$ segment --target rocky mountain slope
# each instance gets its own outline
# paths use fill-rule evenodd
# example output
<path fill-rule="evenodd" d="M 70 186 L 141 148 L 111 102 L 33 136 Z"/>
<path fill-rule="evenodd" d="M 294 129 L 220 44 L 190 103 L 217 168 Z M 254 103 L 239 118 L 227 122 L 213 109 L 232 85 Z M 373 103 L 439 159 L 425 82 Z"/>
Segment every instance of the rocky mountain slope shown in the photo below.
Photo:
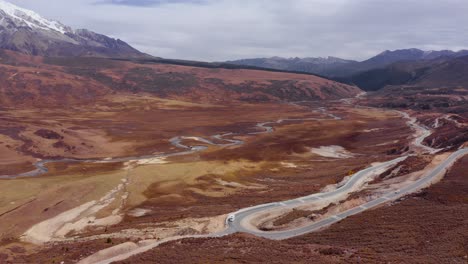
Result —
<path fill-rule="evenodd" d="M 75 30 L 56 21 L 45 19 L 38 14 L 30 10 L 24 9 L 3 0 L 0 0 L 0 48 L 17 51 L 31 55 L 54 56 L 84 56 L 101 57 L 132 58 L 150 57 L 140 52 L 121 40 L 112 38 L 84 29 Z"/>

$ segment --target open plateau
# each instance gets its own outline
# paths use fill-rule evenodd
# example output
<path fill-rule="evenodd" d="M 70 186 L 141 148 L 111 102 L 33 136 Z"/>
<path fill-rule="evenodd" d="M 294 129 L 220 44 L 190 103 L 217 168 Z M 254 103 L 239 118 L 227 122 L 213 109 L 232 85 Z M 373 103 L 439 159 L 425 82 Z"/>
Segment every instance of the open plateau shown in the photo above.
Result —
<path fill-rule="evenodd" d="M 80 264 L 137 263 L 468 263 L 468 52 L 425 52 L 413 49 L 384 52 L 362 63 L 334 58 L 282 59 L 250 59 L 219 63 L 163 59 L 140 52 L 125 42 L 83 29 L 76 30 L 4 1 L 0 0 L 0 263 L 76 263 Z"/>

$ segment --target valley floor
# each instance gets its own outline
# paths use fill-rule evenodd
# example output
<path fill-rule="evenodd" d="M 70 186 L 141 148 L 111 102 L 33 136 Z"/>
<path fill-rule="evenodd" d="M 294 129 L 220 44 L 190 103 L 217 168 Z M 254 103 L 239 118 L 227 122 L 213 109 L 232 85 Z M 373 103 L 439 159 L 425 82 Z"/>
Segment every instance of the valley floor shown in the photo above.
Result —
<path fill-rule="evenodd" d="M 150 243 L 167 238 L 188 235 L 208 234 L 223 230 L 226 215 L 239 209 L 259 204 L 282 201 L 336 188 L 347 177 L 377 162 L 392 160 L 404 154 L 420 153 L 421 149 L 411 142 L 416 131 L 400 113 L 383 109 L 358 107 L 344 101 L 229 105 L 197 104 L 139 96 L 122 98 L 111 96 L 93 111 L 84 111 L 78 108 L 55 113 L 14 110 L 0 112 L 3 139 L 0 147 L 22 158 L 0 157 L 1 172 L 10 178 L 0 180 L 0 260 L 6 263 L 74 263 L 109 247 L 108 257 L 131 250 L 137 242 Z M 399 202 L 346 219 L 321 232 L 279 242 L 270 241 L 239 234 L 217 239 L 189 239 L 169 243 L 124 261 L 124 263 L 164 261 L 187 263 L 195 258 L 209 262 L 254 262 L 264 260 L 267 249 L 273 262 L 302 262 L 313 257 L 320 263 L 364 260 L 375 261 L 387 251 L 389 260 L 403 261 L 396 255 L 411 249 L 384 245 L 378 241 L 379 236 L 391 245 L 401 240 L 403 247 L 416 242 L 418 247 L 407 252 L 418 262 L 426 245 L 423 228 L 430 229 L 442 219 L 440 213 L 450 213 L 446 232 L 464 232 L 459 222 L 464 212 L 456 207 L 463 203 L 462 191 L 437 207 L 432 193 L 438 189 L 442 197 L 449 189 L 444 185 L 464 182 L 459 177 L 467 158 L 454 167 L 444 181 L 424 192 Z M 361 188 L 342 201 L 320 208 L 286 212 L 273 222 L 281 228 L 303 221 L 312 221 L 330 211 L 341 210 L 417 178 L 434 162 L 434 154 L 417 156 L 377 175 Z M 35 168 L 31 164 L 41 159 L 58 159 L 69 158 L 87 160 L 83 162 L 58 162 L 47 164 L 48 172 L 28 178 L 13 177 Z M 432 226 L 416 228 L 407 242 L 403 236 L 423 216 L 431 220 Z M 463 260 L 462 247 L 439 257 Z M 185 148 L 189 153 L 161 158 L 161 153 L 179 153 Z M 436 206 L 439 214 L 430 215 L 430 206 Z M 411 219 L 403 220 L 404 215 L 417 215 Z M 174 137 L 180 137 L 184 140 L 174 144 Z M 361 229 L 363 222 L 370 228 Z"/>

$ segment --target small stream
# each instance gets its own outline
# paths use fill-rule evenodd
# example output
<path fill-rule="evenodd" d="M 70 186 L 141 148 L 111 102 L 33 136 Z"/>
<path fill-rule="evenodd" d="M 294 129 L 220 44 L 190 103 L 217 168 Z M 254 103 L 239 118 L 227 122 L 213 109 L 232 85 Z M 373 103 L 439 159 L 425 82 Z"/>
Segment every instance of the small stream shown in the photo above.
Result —
<path fill-rule="evenodd" d="M 168 141 L 175 147 L 181 149 L 181 151 L 154 155 L 135 156 L 118 158 L 96 159 L 74 159 L 70 158 L 58 159 L 47 159 L 38 161 L 34 165 L 36 169 L 28 172 L 15 175 L 4 175 L 0 176 L 0 179 L 10 179 L 36 177 L 45 174 L 48 172 L 47 164 L 56 163 L 110 163 L 131 161 L 135 161 L 154 158 L 162 158 L 187 155 L 206 150 L 207 146 L 202 145 L 192 146 L 185 145 L 183 142 L 187 140 L 192 140 L 204 143 L 209 145 L 222 147 L 239 146 L 244 144 L 244 141 L 231 138 L 237 134 L 232 133 L 226 133 L 224 134 L 217 134 L 209 137 L 209 139 L 193 136 L 178 136 L 171 139 Z M 333 114 L 327 112 L 325 108 L 322 107 L 313 112 L 316 112 L 327 116 L 331 119 L 310 118 L 296 119 L 280 119 L 276 121 L 257 123 L 255 127 L 265 131 L 253 132 L 247 135 L 252 135 L 265 134 L 274 132 L 274 127 L 271 125 L 276 125 L 288 122 L 324 121 L 327 120 L 341 120 L 341 118 Z M 223 142 L 226 143 L 216 143 L 210 139 Z"/>

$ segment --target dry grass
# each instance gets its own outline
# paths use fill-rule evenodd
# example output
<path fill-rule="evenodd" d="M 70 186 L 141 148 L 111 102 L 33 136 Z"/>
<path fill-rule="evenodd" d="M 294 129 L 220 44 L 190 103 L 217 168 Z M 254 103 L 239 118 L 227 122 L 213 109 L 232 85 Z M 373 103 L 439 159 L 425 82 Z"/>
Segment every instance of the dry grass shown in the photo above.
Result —
<path fill-rule="evenodd" d="M 117 98 L 113 102 L 95 106 L 97 111 L 76 109 L 63 112 L 41 121 L 40 116 L 51 115 L 49 111 L 40 112 L 14 111 L 4 114 L 14 122 L 21 119 L 31 132 L 35 129 L 46 128 L 64 136 L 64 140 L 71 145 L 93 133 L 102 140 L 87 141 L 88 154 L 100 157 L 138 155 L 178 150 L 168 144 L 168 140 L 176 135 L 204 137 L 225 132 L 239 133 L 246 144 L 237 147 L 221 149 L 213 146 L 205 152 L 167 159 L 168 164 L 140 165 L 116 163 L 76 164 L 56 163 L 49 166 L 50 172 L 42 177 L 25 180 L 0 181 L 0 191 L 10 189 L 13 193 L 22 184 L 25 189 L 17 198 L 11 193 L 5 193 L 4 211 L 14 208 L 8 204 L 12 201 L 24 203 L 33 200 L 1 218 L 6 222 L 3 237 L 16 237 L 33 224 L 91 200 L 99 198 L 120 183 L 123 177 L 130 177 L 127 189 L 129 196 L 124 207 L 124 212 L 137 208 L 145 209 L 148 213 L 141 217 L 126 216 L 120 224 L 109 226 L 106 230 L 113 233 L 154 223 L 177 221 L 182 219 L 218 216 L 251 205 L 294 198 L 316 192 L 326 185 L 339 182 L 351 170 L 358 170 L 371 162 L 392 159 L 385 153 L 397 145 L 404 145 L 411 132 L 399 118 L 376 111 L 356 111 L 347 108 L 333 109 L 336 114 L 346 116 L 346 120 L 291 122 L 275 125 L 275 132 L 271 134 L 249 135 L 256 123 L 288 118 L 323 117 L 307 108 L 293 105 L 273 104 L 253 105 L 249 104 L 216 106 L 179 103 L 136 97 L 127 99 Z M 311 154 L 309 148 L 324 145 L 341 145 L 358 156 L 351 159 L 328 159 Z M 49 141 L 29 132 L 21 134 L 33 141 Z M 104 216 L 119 204 L 116 200 L 111 206 L 100 212 L 98 216 Z M 26 211 L 35 217 L 22 219 L 16 223 L 12 221 L 20 215 L 24 215 Z M 91 236 L 105 230 L 89 229 L 83 236 Z M 31 148 L 29 155 L 36 155 L 41 149 Z M 101 142 L 107 142 L 111 147 L 99 148 Z M 80 152 L 69 152 L 69 156 L 80 156 Z M 375 128 L 383 129 L 375 132 L 363 132 Z M 383 146 L 376 145 L 395 141 L 399 142 Z M 284 166 L 290 163 L 295 166 Z M 119 148 L 123 144 L 128 147 Z"/>
<path fill-rule="evenodd" d="M 85 177 L 81 174 L 63 175 L 59 177 L 45 177 L 0 181 L 0 216 L 2 224 L 0 227 L 0 239 L 3 240 L 11 238 L 16 238 L 34 224 L 52 217 L 60 213 L 90 201 L 98 199 L 110 190 L 117 186 L 126 175 L 125 170 L 112 173 L 102 173 L 97 175 Z"/>

